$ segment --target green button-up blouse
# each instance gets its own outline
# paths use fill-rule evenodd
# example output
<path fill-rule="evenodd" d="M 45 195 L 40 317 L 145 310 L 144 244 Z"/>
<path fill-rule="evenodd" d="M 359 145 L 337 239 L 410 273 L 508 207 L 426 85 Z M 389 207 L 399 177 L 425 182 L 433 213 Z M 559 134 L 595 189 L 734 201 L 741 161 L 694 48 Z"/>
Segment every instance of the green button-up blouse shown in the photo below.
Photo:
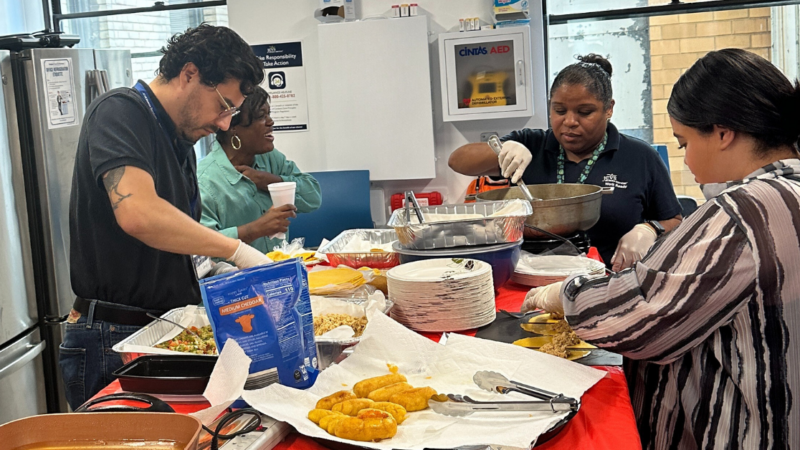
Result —
<path fill-rule="evenodd" d="M 258 189 L 254 183 L 235 169 L 218 142 L 214 142 L 211 152 L 199 162 L 197 173 L 202 203 L 202 212 L 201 223 L 230 237 L 238 239 L 238 227 L 254 221 L 267 212 L 273 203 L 269 193 Z M 294 162 L 290 161 L 278 149 L 268 153 L 256 156 L 253 168 L 280 176 L 284 181 L 296 183 L 295 205 L 298 213 L 307 213 L 318 209 L 321 203 L 320 185 L 310 174 L 301 172 Z M 262 237 L 249 244 L 266 254 L 282 241 L 281 240 Z M 285 238 L 289 240 L 289 232 Z"/>

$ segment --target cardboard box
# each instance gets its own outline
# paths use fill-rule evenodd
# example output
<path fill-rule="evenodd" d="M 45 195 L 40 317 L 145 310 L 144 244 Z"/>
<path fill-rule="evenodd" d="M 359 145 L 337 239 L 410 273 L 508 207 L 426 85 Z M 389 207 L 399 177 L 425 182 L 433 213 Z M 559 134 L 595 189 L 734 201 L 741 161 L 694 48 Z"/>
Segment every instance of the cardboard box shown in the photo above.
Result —
<path fill-rule="evenodd" d="M 529 4 L 528 0 L 494 0 L 494 13 L 496 21 L 523 19 L 528 18 Z"/>
<path fill-rule="evenodd" d="M 352 20 L 356 20 L 355 5 L 355 0 L 319 0 L 319 5 L 321 12 L 329 8 L 339 8 L 335 14 L 348 21 Z"/>

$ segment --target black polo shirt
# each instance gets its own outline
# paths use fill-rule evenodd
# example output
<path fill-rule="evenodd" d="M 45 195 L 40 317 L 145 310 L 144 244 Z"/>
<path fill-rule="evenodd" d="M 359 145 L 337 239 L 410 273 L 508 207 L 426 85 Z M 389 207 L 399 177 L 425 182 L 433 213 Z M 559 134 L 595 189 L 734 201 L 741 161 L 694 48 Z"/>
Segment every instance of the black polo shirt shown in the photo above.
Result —
<path fill-rule="evenodd" d="M 145 87 L 158 115 L 158 120 L 139 92 L 131 88 L 114 89 L 95 100 L 86 112 L 79 139 L 70 200 L 70 273 L 74 294 L 87 299 L 95 299 L 153 310 L 165 310 L 202 302 L 191 257 L 162 251 L 148 246 L 123 231 L 118 224 L 102 181 L 103 173 L 122 166 L 134 166 L 148 172 L 153 178 L 157 195 L 198 221 L 202 212 L 196 176 L 196 161 L 192 143 L 179 139 L 173 122 L 146 84 L 140 81 Z M 190 206 L 195 198 L 194 212 Z"/>
<path fill-rule="evenodd" d="M 597 247 L 605 263 L 609 265 L 620 238 L 637 224 L 649 220 L 664 220 L 672 218 L 681 212 L 681 207 L 675 195 L 668 170 L 655 149 L 645 142 L 619 133 L 615 126 L 609 122 L 607 129 L 608 139 L 604 150 L 599 156 L 585 183 L 600 186 L 615 187 L 614 193 L 602 197 L 601 216 L 598 222 L 588 233 L 592 245 Z M 517 141 L 526 146 L 532 153 L 532 160 L 521 178 L 528 184 L 557 183 L 557 161 L 560 148 L 552 130 L 536 130 L 526 128 L 509 134 L 501 139 Z M 576 163 L 565 158 L 564 170 L 566 183 L 576 183 L 589 159 Z"/>

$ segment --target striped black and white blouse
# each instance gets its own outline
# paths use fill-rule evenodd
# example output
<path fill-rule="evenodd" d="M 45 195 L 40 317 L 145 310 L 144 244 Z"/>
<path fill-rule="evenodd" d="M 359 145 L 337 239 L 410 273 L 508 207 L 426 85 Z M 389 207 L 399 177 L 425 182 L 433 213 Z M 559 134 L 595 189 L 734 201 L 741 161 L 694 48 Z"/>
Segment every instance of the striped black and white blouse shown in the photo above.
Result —
<path fill-rule="evenodd" d="M 627 356 L 626 371 L 642 443 L 645 449 L 672 449 L 717 448 L 721 449 L 800 448 L 800 250 L 800 159 L 774 162 L 739 183 L 732 183 L 656 243 L 644 259 L 631 268 L 612 276 L 588 281 L 564 300 L 566 319 L 579 336 L 596 345 Z M 563 285 L 566 292 L 575 291 L 568 288 L 572 278 Z"/>

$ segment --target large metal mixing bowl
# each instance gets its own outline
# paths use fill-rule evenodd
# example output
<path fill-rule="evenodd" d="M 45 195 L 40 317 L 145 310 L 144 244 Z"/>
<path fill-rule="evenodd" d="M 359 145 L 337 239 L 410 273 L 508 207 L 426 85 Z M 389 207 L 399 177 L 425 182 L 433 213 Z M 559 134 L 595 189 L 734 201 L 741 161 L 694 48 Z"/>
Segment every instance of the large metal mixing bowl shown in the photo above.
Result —
<path fill-rule="evenodd" d="M 572 236 L 575 232 L 587 230 L 596 224 L 600 216 L 602 194 L 607 193 L 613 193 L 613 188 L 603 188 L 599 186 L 580 184 L 541 184 L 528 186 L 529 191 L 535 199 L 531 204 L 533 208 L 533 214 L 526 219 L 527 224 L 561 236 Z M 515 199 L 525 199 L 519 187 L 497 189 L 477 194 L 478 201 L 491 201 Z M 524 233 L 525 238 L 549 238 L 547 235 L 526 227 Z"/>

